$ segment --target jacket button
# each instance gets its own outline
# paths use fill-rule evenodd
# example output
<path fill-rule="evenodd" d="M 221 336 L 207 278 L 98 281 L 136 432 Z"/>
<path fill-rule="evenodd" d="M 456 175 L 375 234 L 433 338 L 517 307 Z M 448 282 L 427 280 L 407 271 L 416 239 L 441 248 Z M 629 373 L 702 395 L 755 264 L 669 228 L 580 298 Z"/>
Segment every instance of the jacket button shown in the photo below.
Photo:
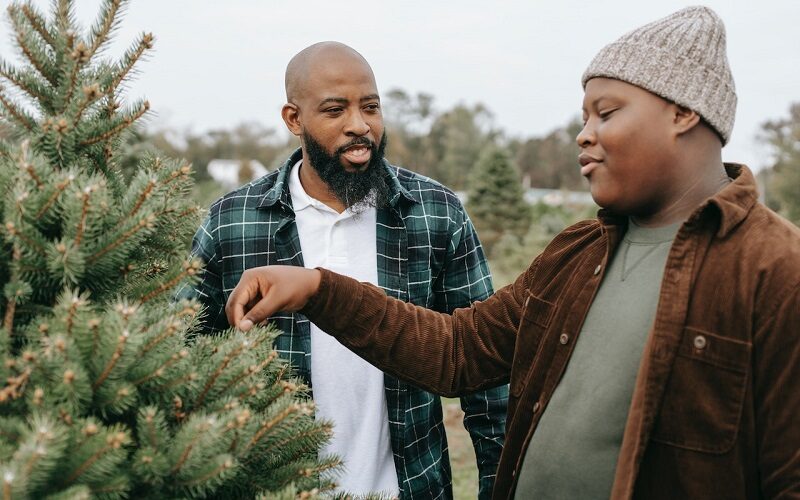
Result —
<path fill-rule="evenodd" d="M 598 275 L 601 271 L 602 267 L 602 265 L 598 265 L 595 269 L 594 271 L 594 275 Z"/>
<path fill-rule="evenodd" d="M 534 403 L 533 408 L 533 413 L 535 413 L 539 411 L 541 405 L 538 401 Z"/>
<path fill-rule="evenodd" d="M 559 342 L 563 345 L 565 345 L 567 344 L 569 340 L 569 336 L 565 333 L 562 333 L 559 338 Z"/>
<path fill-rule="evenodd" d="M 693 342 L 694 346 L 696 349 L 700 350 L 704 349 L 707 345 L 707 341 L 704 335 L 698 335 L 694 338 Z"/>

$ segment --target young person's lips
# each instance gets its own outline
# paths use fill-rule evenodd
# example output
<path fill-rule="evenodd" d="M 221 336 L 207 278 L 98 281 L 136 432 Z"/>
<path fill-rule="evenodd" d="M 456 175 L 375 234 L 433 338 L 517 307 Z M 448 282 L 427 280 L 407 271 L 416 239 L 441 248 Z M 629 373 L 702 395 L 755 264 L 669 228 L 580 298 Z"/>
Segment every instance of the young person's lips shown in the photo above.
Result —
<path fill-rule="evenodd" d="M 593 156 L 589 155 L 585 153 L 581 153 L 578 158 L 581 167 L 580 174 L 585 177 L 590 175 L 593 170 L 598 167 L 602 160 Z"/>
<path fill-rule="evenodd" d="M 360 144 L 351 147 L 347 149 L 342 153 L 342 157 L 346 159 L 350 163 L 354 165 L 359 165 L 367 163 L 371 157 L 371 148 L 367 145 Z"/>

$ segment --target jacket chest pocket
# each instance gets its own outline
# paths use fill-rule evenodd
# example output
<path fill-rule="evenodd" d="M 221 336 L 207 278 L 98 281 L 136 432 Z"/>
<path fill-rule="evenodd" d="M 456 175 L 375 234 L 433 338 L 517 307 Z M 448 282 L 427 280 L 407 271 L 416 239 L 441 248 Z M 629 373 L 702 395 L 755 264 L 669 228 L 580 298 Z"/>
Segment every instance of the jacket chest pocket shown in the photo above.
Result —
<path fill-rule="evenodd" d="M 555 304 L 539 298 L 528 292 L 528 296 L 524 304 L 518 329 L 511 373 L 510 392 L 512 396 L 519 397 L 529 377 L 531 367 L 543 336 L 548 327 L 555 308 Z"/>
<path fill-rule="evenodd" d="M 695 451 L 718 454 L 725 453 L 733 447 L 738 433 L 750 372 L 751 344 L 686 327 L 656 421 L 652 437 L 653 441 Z"/>

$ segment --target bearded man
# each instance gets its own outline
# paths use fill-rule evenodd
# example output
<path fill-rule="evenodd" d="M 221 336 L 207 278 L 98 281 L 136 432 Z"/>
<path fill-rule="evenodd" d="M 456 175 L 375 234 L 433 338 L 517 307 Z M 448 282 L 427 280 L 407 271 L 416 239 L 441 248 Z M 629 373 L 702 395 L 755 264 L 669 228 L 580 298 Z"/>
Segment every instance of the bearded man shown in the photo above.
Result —
<path fill-rule="evenodd" d="M 491 296 L 493 289 L 484 254 L 470 219 L 452 191 L 434 181 L 390 164 L 383 159 L 386 142 L 379 94 L 372 70 L 362 55 L 341 43 L 325 42 L 310 46 L 294 56 L 286 68 L 286 102 L 281 115 L 289 131 L 300 138 L 301 146 L 280 169 L 227 195 L 211 206 L 208 217 L 193 239 L 193 253 L 203 259 L 207 269 L 193 293 L 206 307 L 205 328 L 212 332 L 229 328 L 224 308 L 230 294 L 246 269 L 275 264 L 313 268 L 322 266 L 380 287 L 390 296 L 447 313 Z M 318 418 L 334 423 L 334 437 L 322 453 L 335 453 L 344 459 L 345 471 L 338 480 L 341 490 L 358 495 L 378 491 L 404 498 L 452 498 L 451 477 L 440 398 L 386 374 L 350 352 L 299 314 L 277 313 L 270 318 L 283 332 L 274 345 L 312 388 Z M 500 386 L 461 398 L 465 425 L 476 451 L 481 499 L 490 495 L 504 439 L 508 387 Z"/>

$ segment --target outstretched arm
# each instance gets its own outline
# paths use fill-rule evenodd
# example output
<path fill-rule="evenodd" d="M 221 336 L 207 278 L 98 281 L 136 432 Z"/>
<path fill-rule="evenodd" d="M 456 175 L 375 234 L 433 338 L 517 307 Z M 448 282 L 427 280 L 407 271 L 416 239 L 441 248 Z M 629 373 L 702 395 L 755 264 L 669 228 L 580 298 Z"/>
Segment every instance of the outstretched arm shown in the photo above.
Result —
<path fill-rule="evenodd" d="M 504 288 L 485 301 L 454 311 L 452 315 L 439 313 L 388 297 L 378 288 L 323 269 L 313 270 L 287 266 L 267 266 L 246 271 L 229 298 L 226 308 L 229 322 L 244 331 L 278 311 L 301 311 L 312 321 L 357 354 L 381 369 L 431 392 L 452 396 L 469 393 L 508 382 L 517 329 L 526 291 L 529 271 L 520 276 L 515 283 Z"/>

